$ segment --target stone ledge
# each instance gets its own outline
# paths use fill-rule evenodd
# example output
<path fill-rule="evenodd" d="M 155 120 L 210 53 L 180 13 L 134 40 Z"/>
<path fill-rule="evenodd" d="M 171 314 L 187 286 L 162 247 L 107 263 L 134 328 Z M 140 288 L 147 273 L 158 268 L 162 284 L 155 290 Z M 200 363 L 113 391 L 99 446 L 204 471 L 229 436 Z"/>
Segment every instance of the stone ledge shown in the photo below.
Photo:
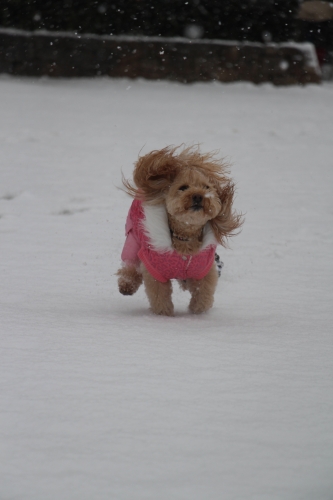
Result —
<path fill-rule="evenodd" d="M 165 79 L 182 82 L 209 81 L 213 80 L 222 82 L 247 81 L 258 83 L 270 82 L 276 85 L 284 85 L 320 83 L 321 74 L 314 48 L 311 44 L 293 43 L 272 44 L 246 43 L 234 41 L 212 40 L 191 40 L 183 38 L 143 37 L 116 36 L 76 35 L 71 33 L 42 31 L 30 32 L 8 29 L 0 29 L 0 72 L 14 75 L 64 77 L 84 77 L 101 76 L 155 79 Z"/>

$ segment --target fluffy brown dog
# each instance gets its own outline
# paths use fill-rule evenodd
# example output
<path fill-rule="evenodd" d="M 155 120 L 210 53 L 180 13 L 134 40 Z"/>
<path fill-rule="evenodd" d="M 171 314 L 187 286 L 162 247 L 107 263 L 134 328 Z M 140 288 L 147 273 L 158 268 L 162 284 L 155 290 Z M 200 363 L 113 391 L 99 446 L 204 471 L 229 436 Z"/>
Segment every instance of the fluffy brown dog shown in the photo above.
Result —
<path fill-rule="evenodd" d="M 191 293 L 189 308 L 192 313 L 202 313 L 212 307 L 218 278 L 218 273 L 214 262 L 217 243 L 226 246 L 226 239 L 242 226 L 242 216 L 232 211 L 234 185 L 229 178 L 226 165 L 212 153 L 202 154 L 198 147 L 167 147 L 161 150 L 156 150 L 139 158 L 135 165 L 133 178 L 135 186 L 127 181 L 123 181 L 127 191 L 134 199 L 126 223 L 126 241 L 122 254 L 123 266 L 118 272 L 119 292 L 125 295 L 132 295 L 137 291 L 143 280 L 152 311 L 156 314 L 172 316 L 174 312 L 171 279 L 177 279 L 183 289 Z"/>

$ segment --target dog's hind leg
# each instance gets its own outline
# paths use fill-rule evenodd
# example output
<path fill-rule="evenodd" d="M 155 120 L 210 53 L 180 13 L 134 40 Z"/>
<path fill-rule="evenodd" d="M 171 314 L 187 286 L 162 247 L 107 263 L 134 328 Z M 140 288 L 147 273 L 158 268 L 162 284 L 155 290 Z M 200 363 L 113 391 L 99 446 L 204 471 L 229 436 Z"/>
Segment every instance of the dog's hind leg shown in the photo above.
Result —
<path fill-rule="evenodd" d="M 172 285 L 170 280 L 166 282 L 160 282 L 155 279 L 147 270 L 142 263 L 142 274 L 147 296 L 153 313 L 160 315 L 173 316 L 174 314 L 174 307 L 171 299 L 172 291 Z"/>
<path fill-rule="evenodd" d="M 215 265 L 213 265 L 209 272 L 203 279 L 199 280 L 190 279 L 186 280 L 186 285 L 192 296 L 190 301 L 189 308 L 192 313 L 198 314 L 206 311 L 212 307 L 214 300 L 214 294 L 218 280 L 218 273 L 217 269 Z"/>

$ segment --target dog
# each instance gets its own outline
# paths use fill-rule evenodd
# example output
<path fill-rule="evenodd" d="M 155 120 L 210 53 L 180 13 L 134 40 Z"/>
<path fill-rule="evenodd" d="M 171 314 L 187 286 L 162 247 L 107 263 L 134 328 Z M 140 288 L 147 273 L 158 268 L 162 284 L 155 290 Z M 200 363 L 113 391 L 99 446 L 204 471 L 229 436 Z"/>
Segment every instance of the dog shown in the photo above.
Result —
<path fill-rule="evenodd" d="M 215 264 L 215 253 L 217 245 L 227 246 L 227 238 L 237 233 L 243 222 L 242 215 L 233 211 L 234 185 L 229 176 L 228 166 L 213 153 L 201 153 L 199 146 L 187 147 L 183 146 L 173 147 L 169 146 L 159 150 L 155 150 L 139 158 L 135 165 L 133 177 L 134 185 L 129 181 L 122 178 L 126 192 L 134 198 L 127 219 L 125 228 L 126 240 L 121 257 L 124 265 L 117 271 L 119 292 L 124 295 L 133 295 L 143 282 L 152 312 L 158 315 L 174 316 L 174 308 L 172 297 L 172 280 L 176 278 L 183 290 L 188 290 L 191 295 L 189 310 L 196 315 L 202 313 L 212 308 L 218 277 L 218 270 Z"/>

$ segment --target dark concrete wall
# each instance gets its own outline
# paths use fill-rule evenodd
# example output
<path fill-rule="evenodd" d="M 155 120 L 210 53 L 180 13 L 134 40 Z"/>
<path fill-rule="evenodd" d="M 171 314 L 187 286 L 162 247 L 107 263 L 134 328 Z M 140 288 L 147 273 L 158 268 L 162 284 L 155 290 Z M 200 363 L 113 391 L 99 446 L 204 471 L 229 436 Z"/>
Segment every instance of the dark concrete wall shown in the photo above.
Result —
<path fill-rule="evenodd" d="M 216 80 L 223 82 L 229 82 L 242 80 L 256 83 L 271 82 L 277 85 L 319 83 L 321 79 L 314 50 L 310 44 L 268 44 L 232 42 L 216 40 L 192 40 L 176 38 L 81 35 L 50 32 L 27 32 L 16 30 L 0 29 L 0 72 L 14 75 L 68 77 L 92 76 L 107 75 L 111 77 L 119 77 L 157 79 L 166 79 L 183 82 L 206 81 Z"/>

